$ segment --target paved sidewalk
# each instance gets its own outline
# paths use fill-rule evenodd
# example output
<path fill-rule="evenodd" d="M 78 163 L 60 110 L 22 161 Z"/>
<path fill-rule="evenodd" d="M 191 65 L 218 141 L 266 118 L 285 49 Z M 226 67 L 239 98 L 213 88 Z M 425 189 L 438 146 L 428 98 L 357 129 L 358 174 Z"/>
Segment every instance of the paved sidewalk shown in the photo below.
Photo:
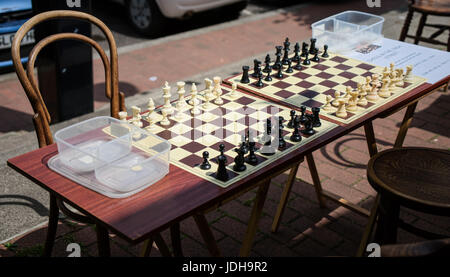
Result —
<path fill-rule="evenodd" d="M 363 0 L 353 0 L 338 4 L 331 3 L 303 5 L 290 9 L 271 12 L 242 20 L 157 40 L 119 50 L 120 87 L 127 95 L 126 105 L 144 105 L 148 96 L 152 96 L 157 103 L 162 103 L 160 88 L 165 80 L 171 83 L 182 80 L 188 82 L 201 82 L 203 78 L 217 75 L 225 77 L 239 71 L 242 65 L 251 63 L 254 57 L 261 57 L 274 51 L 274 45 L 282 42 L 286 36 L 293 41 L 307 40 L 311 35 L 310 24 L 329 15 L 350 9 L 371 12 L 385 17 L 384 33 L 386 37 L 397 39 L 406 13 L 406 1 L 383 1 L 382 9 L 368 9 Z M 272 181 L 251 256 L 351 256 L 355 254 L 367 219 L 329 202 L 326 209 L 319 208 L 312 185 L 306 184 L 312 182 L 305 162 L 300 169 L 279 232 L 275 234 L 270 233 L 270 227 L 287 174 L 283 174 Z M 369 157 L 362 127 L 361 128 L 315 152 L 314 156 L 324 188 L 366 208 L 371 206 L 375 193 L 366 180 L 365 169 Z M 437 92 L 419 102 L 416 114 L 405 141 L 404 146 L 425 146 L 437 148 L 450 149 L 450 97 L 448 93 Z M 237 256 L 256 191 L 252 191 L 206 215 L 224 256 Z M 5 100 L 0 104 L 0 114 L 4 120 L 0 121 L 0 133 L 32 131 L 30 106 L 17 79 L 1 82 L 0 97 Z M 97 256 L 95 232 L 92 227 L 63 220 L 58 229 L 58 237 L 53 256 L 67 256 L 66 247 L 71 242 L 81 243 L 83 256 Z M 44 225 L 0 245 L 0 256 L 33 256 L 41 253 L 47 227 Z M 191 218 L 181 223 L 183 249 L 186 256 L 209 256 L 194 222 Z M 450 235 L 450 219 L 441 217 L 429 216 L 408 210 L 402 210 L 402 217 L 405 221 L 428 230 Z M 373 121 L 379 149 L 392 147 L 404 110 L 390 117 Z M 103 95 L 103 72 L 100 66 L 100 60 L 95 60 L 95 107 L 105 113 L 106 100 Z M 132 246 L 112 235 L 112 256 L 138 256 L 141 245 Z M 399 242 L 417 241 L 421 239 L 399 230 Z M 48 204 L 43 197 L 38 203 L 44 207 L 37 210 L 41 212 L 40 223 L 45 219 L 45 210 Z M 29 150 L 24 149 L 8 154 L 7 158 Z M 8 192 L 0 187 L 0 200 Z M 19 179 L 12 170 L 5 169 L 6 173 Z M 11 208 L 12 204 L 5 200 L 0 205 Z M 169 235 L 166 230 L 162 236 L 170 243 Z M 160 256 L 155 248 L 151 256 Z M 410 29 L 415 30 L 417 17 Z M 27 139 L 29 145 L 34 141 Z"/>

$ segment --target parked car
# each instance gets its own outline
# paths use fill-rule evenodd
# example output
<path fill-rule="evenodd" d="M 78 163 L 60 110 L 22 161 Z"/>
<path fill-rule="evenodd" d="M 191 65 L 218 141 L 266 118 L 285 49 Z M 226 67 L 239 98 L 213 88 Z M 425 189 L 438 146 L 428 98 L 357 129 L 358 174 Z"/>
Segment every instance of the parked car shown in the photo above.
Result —
<path fill-rule="evenodd" d="M 112 0 L 122 4 L 126 7 L 128 16 L 133 27 L 141 34 L 150 36 L 159 34 L 164 28 L 165 19 L 170 18 L 184 18 L 189 17 L 196 13 L 220 8 L 224 8 L 228 14 L 233 13 L 237 14 L 247 6 L 247 0 Z"/>
<path fill-rule="evenodd" d="M 10 50 L 13 38 L 15 33 L 27 20 L 33 16 L 31 0 L 1 0 L 0 3 L 0 72 L 10 71 L 12 69 L 11 50 Z M 24 38 L 22 42 L 23 47 L 21 48 L 22 62 L 26 62 L 28 54 L 31 50 L 35 41 L 33 29 Z"/>

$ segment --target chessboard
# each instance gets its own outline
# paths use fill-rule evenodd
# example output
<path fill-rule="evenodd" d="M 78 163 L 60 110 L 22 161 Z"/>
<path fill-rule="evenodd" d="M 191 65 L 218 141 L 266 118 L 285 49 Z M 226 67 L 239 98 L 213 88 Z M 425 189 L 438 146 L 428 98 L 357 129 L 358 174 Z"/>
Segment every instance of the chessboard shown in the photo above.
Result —
<path fill-rule="evenodd" d="M 344 95 L 348 86 L 355 90 L 360 82 L 363 86 L 366 82 L 366 77 L 371 77 L 375 74 L 381 77 L 386 68 L 373 65 L 337 54 L 327 53 L 329 57 L 322 57 L 323 51 L 319 51 L 318 62 L 311 60 L 309 65 L 300 64 L 302 68 L 298 70 L 294 68 L 291 73 L 286 72 L 289 66 L 283 64 L 282 75 L 281 79 L 276 77 L 276 70 L 272 71 L 271 75 L 272 81 L 265 81 L 266 73 L 262 73 L 262 86 L 257 86 L 258 78 L 254 76 L 254 68 L 249 71 L 249 83 L 241 83 L 243 73 L 225 79 L 224 82 L 230 85 L 234 83 L 242 90 L 285 104 L 295 107 L 306 106 L 309 110 L 314 107 L 322 108 L 327 102 L 327 95 L 334 97 L 336 91 Z M 348 111 L 346 116 L 342 117 L 337 116 L 337 107 L 325 111 L 322 109 L 321 114 L 331 119 L 341 123 L 347 124 L 353 121 L 400 96 L 405 93 L 424 83 L 426 79 L 413 75 L 411 82 L 404 82 L 401 87 L 395 86 L 395 89 L 389 97 L 385 98 L 378 97 L 378 99 L 373 101 L 369 100 L 365 106 L 358 105 L 354 111 Z M 291 53 L 289 56 L 291 58 L 295 55 Z M 270 64 L 273 68 L 274 63 Z"/>
<path fill-rule="evenodd" d="M 290 110 L 285 107 L 240 91 L 231 89 L 225 86 L 221 86 L 223 93 L 221 97 L 223 103 L 219 105 L 208 101 L 208 106 L 205 106 L 205 95 L 204 91 L 197 93 L 196 98 L 202 103 L 198 106 L 200 113 L 195 115 L 191 114 L 192 108 L 189 97 L 184 98 L 186 105 L 168 118 L 171 124 L 161 125 L 163 118 L 162 113 L 163 107 L 158 108 L 151 112 L 152 122 L 151 127 L 146 119 L 149 113 L 143 113 L 140 119 L 141 127 L 171 143 L 170 158 L 170 163 L 193 174 L 222 187 L 226 187 L 263 168 L 289 153 L 337 127 L 337 124 L 323 120 L 320 127 L 314 128 L 315 133 L 308 136 L 302 134 L 300 142 L 293 142 L 290 138 L 294 128 L 284 127 L 282 133 L 287 146 L 282 150 L 278 148 L 270 155 L 263 154 L 261 150 L 264 146 L 263 136 L 267 133 L 267 119 L 271 120 L 274 124 L 272 136 L 277 136 L 276 125 L 281 115 L 287 124 L 291 117 Z M 239 172 L 234 170 L 235 159 L 237 155 L 235 149 L 239 147 L 245 139 L 246 133 L 249 141 L 253 141 L 259 150 L 255 152 L 257 163 L 253 165 L 246 163 L 246 170 Z M 226 169 L 229 177 L 225 182 L 216 178 L 218 163 L 217 158 L 220 154 L 220 144 L 225 145 L 223 153 L 226 157 L 227 161 Z M 205 170 L 200 167 L 204 159 L 203 154 L 206 150 L 209 154 L 210 169 Z M 151 138 L 149 141 L 149 147 L 146 147 L 145 139 L 137 143 L 140 149 L 145 151 L 153 147 Z M 129 119 L 127 121 L 136 125 L 136 121 Z"/>

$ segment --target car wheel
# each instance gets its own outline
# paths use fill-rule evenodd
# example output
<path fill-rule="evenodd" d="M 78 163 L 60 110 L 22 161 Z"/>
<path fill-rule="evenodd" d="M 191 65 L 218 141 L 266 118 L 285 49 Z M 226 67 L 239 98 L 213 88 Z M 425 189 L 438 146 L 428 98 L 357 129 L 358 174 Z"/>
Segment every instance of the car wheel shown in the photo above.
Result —
<path fill-rule="evenodd" d="M 128 16 L 131 23 L 134 28 L 141 34 L 148 36 L 155 36 L 160 34 L 163 28 L 163 23 L 165 19 L 154 0 L 128 0 L 127 3 Z"/>

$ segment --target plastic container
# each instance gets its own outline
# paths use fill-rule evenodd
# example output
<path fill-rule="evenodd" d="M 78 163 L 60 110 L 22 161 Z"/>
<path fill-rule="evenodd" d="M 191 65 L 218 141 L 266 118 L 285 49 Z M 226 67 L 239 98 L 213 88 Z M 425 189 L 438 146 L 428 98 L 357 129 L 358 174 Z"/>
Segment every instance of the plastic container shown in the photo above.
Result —
<path fill-rule="evenodd" d="M 312 37 L 317 39 L 316 45 L 322 48 L 325 44 L 329 46 L 329 50 L 336 53 L 344 53 L 350 51 L 360 45 L 365 45 L 381 39 L 383 37 L 382 30 L 384 18 L 379 16 L 357 11 L 346 11 L 316 22 L 311 25 L 312 29 Z"/>
<path fill-rule="evenodd" d="M 55 139 L 59 150 L 58 160 L 49 167 L 59 167 L 55 170 L 85 186 L 111 197 L 118 197 L 122 195 L 130 195 L 154 183 L 164 177 L 169 171 L 169 151 L 171 146 L 168 141 L 130 124 L 111 117 L 103 117 L 93 118 L 65 128 L 55 133 Z"/>

